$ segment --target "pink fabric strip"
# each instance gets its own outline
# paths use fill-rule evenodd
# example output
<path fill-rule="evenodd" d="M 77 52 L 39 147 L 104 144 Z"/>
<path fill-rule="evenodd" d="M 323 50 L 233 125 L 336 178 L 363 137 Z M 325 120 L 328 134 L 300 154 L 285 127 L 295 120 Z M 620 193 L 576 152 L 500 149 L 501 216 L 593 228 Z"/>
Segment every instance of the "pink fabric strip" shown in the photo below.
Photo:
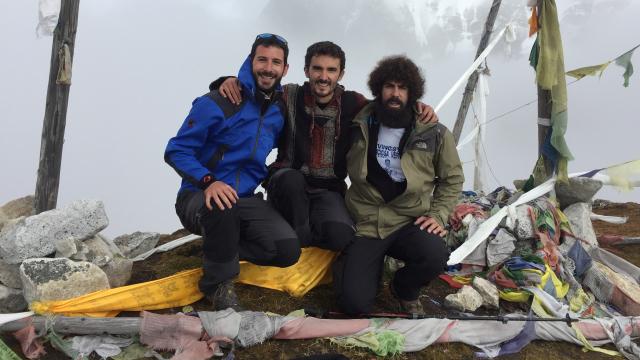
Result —
<path fill-rule="evenodd" d="M 305 339 L 323 337 L 345 336 L 354 334 L 370 326 L 370 321 L 367 319 L 351 319 L 347 320 L 327 319 L 319 319 L 311 317 L 298 318 L 285 323 L 274 337 L 276 339 Z"/>
<path fill-rule="evenodd" d="M 44 347 L 41 340 L 37 338 L 34 327 L 29 320 L 29 325 L 13 333 L 13 335 L 17 340 L 20 343 L 21 349 L 25 357 L 29 359 L 37 359 L 42 356 L 46 354 Z"/>

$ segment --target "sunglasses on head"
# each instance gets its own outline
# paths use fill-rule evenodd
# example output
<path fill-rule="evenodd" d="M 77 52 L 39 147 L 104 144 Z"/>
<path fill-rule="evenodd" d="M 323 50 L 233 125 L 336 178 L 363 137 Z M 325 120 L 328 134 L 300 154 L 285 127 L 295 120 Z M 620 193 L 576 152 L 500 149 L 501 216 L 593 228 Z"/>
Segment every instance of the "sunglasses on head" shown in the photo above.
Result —
<path fill-rule="evenodd" d="M 265 39 L 274 38 L 283 45 L 287 45 L 287 40 L 282 37 L 278 35 L 270 33 L 263 33 L 256 36 L 256 40 L 261 39 Z"/>

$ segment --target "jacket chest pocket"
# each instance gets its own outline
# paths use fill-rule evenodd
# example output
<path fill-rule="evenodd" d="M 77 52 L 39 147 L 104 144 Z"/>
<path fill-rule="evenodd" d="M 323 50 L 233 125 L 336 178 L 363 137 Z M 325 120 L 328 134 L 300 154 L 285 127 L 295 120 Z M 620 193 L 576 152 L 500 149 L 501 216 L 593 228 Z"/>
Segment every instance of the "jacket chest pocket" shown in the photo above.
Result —
<path fill-rule="evenodd" d="M 365 173 L 365 168 L 367 153 L 366 145 L 362 134 L 358 131 L 352 131 L 351 139 L 351 146 L 346 156 L 348 174 L 351 181 L 363 181 L 366 176 Z"/>

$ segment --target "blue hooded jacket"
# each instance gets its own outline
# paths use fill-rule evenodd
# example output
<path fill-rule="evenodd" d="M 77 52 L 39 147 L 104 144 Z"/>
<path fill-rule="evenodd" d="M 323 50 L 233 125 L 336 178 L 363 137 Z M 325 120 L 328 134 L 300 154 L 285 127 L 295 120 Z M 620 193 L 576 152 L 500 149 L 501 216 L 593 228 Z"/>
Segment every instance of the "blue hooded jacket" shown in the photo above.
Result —
<path fill-rule="evenodd" d="M 201 96 L 193 101 L 191 110 L 183 123 L 176 136 L 170 139 L 165 150 L 164 160 L 176 170 L 183 179 L 179 191 L 204 189 L 214 181 L 221 181 L 233 187 L 240 197 L 251 197 L 259 183 L 263 181 L 267 174 L 265 162 L 268 155 L 275 146 L 284 124 L 284 115 L 279 104 L 283 90 L 279 84 L 271 100 L 267 99 L 257 88 L 252 73 L 252 61 L 248 56 L 237 75 L 243 89 L 243 101 L 238 111 L 226 118 L 222 108 L 208 95 Z"/>

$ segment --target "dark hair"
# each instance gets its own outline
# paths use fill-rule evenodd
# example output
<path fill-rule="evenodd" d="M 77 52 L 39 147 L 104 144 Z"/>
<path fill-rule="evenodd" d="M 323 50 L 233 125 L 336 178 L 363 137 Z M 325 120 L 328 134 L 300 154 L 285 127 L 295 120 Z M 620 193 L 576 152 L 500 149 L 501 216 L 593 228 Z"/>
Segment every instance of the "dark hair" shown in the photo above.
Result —
<path fill-rule="evenodd" d="M 284 52 L 284 64 L 287 64 L 287 62 L 289 51 L 288 45 L 284 39 L 278 35 L 272 34 L 272 36 L 265 36 L 262 34 L 257 36 L 251 48 L 250 58 L 253 61 L 257 47 L 261 45 L 265 47 L 271 47 L 273 46 L 281 48 Z"/>
<path fill-rule="evenodd" d="M 305 68 L 309 67 L 311 59 L 314 56 L 324 55 L 340 59 L 340 71 L 344 71 L 346 61 L 345 54 L 341 47 L 332 42 L 328 41 L 324 41 L 315 43 L 308 47 L 305 57 Z"/>
<path fill-rule="evenodd" d="M 368 85 L 374 97 L 379 98 L 384 84 L 390 81 L 396 81 L 406 85 L 409 91 L 409 104 L 413 104 L 418 99 L 424 95 L 425 80 L 420 70 L 414 62 L 404 55 L 396 55 L 381 59 L 369 76 Z"/>

